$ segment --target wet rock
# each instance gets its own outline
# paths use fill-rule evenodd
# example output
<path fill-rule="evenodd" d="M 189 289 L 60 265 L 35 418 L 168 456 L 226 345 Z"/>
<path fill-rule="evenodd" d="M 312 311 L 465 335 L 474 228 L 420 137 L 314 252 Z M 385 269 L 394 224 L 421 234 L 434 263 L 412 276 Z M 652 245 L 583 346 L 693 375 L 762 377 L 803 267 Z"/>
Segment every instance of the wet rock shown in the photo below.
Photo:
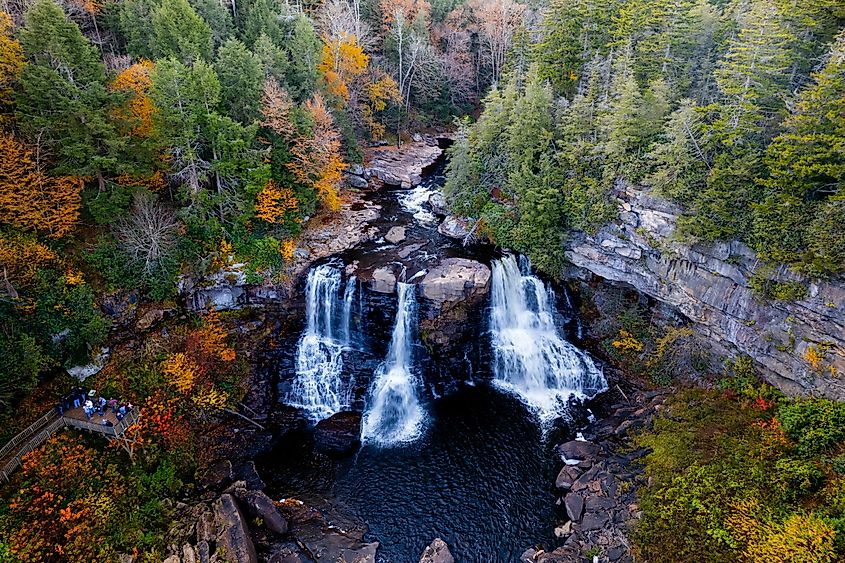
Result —
<path fill-rule="evenodd" d="M 246 506 L 251 517 L 260 519 L 268 530 L 279 535 L 283 535 L 287 533 L 288 529 L 288 524 L 281 514 L 273 501 L 266 494 L 261 491 L 251 491 L 242 492 L 242 500 Z"/>
<path fill-rule="evenodd" d="M 373 271 L 371 281 L 370 290 L 380 293 L 393 294 L 395 290 L 397 278 L 392 268 L 393 267 L 379 267 Z"/>
<path fill-rule="evenodd" d="M 466 239 L 470 235 L 471 225 L 466 220 L 453 215 L 448 215 L 438 227 L 438 232 L 444 236 L 460 240 Z"/>
<path fill-rule="evenodd" d="M 426 547 L 420 559 L 420 563 L 454 563 L 454 559 L 446 543 L 441 538 L 436 538 L 430 545 Z"/>
<path fill-rule="evenodd" d="M 434 192 L 429 198 L 428 202 L 431 208 L 433 213 L 440 216 L 448 216 L 448 206 L 446 200 L 444 196 L 441 192 Z"/>
<path fill-rule="evenodd" d="M 317 449 L 325 453 L 343 455 L 355 451 L 360 444 L 361 422 L 361 414 L 357 412 L 345 411 L 334 414 L 330 417 L 319 422 L 316 427 L 314 437 Z"/>
<path fill-rule="evenodd" d="M 265 484 L 259 475 L 253 461 L 249 461 L 233 466 L 233 480 L 244 481 L 247 489 L 256 490 L 264 489 Z"/>
<path fill-rule="evenodd" d="M 267 563 L 311 563 L 312 560 L 304 554 L 301 551 L 297 545 L 293 543 L 286 543 L 284 544 L 275 546 L 272 552 L 267 558 Z"/>
<path fill-rule="evenodd" d="M 385 240 L 393 244 L 397 244 L 402 242 L 406 239 L 405 227 L 395 226 L 389 230 L 385 236 Z"/>
<path fill-rule="evenodd" d="M 581 475 L 581 471 L 575 467 L 566 464 L 559 473 L 556 479 L 556 487 L 559 489 L 570 490 L 574 481 Z"/>
<path fill-rule="evenodd" d="M 233 496 L 229 494 L 224 494 L 214 502 L 214 510 L 219 529 L 217 540 L 217 553 L 224 549 L 224 555 L 230 563 L 257 563 L 257 554 L 244 518 Z"/>
<path fill-rule="evenodd" d="M 580 520 L 584 507 L 584 501 L 582 496 L 577 493 L 570 493 L 565 496 L 564 502 L 567 514 L 571 520 L 576 522 Z"/>
<path fill-rule="evenodd" d="M 446 258 L 428 272 L 420 283 L 423 296 L 435 304 L 440 305 L 446 302 L 460 301 L 484 295 L 488 292 L 491 273 L 489 267 L 481 263 L 461 258 Z"/>
<path fill-rule="evenodd" d="M 575 440 L 558 445 L 557 450 L 559 455 L 568 460 L 573 460 L 588 461 L 594 459 L 599 452 L 599 446 L 589 441 Z"/>

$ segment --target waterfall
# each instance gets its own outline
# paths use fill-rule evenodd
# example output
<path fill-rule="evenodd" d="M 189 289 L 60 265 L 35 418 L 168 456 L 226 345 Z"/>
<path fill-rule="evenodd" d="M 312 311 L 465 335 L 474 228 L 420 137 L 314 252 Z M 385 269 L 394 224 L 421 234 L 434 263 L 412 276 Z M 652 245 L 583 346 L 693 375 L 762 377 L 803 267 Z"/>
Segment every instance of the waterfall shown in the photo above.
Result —
<path fill-rule="evenodd" d="M 341 375 L 343 366 L 342 351 L 351 344 L 350 319 L 356 284 L 352 278 L 347 281 L 341 298 L 342 277 L 340 268 L 330 263 L 313 268 L 309 273 L 306 284 L 306 327 L 297 346 L 295 365 L 296 375 L 287 403 L 305 410 L 310 418 L 316 421 L 323 419 L 349 406 L 351 385 L 344 385 Z"/>
<path fill-rule="evenodd" d="M 368 406 L 363 419 L 362 441 L 385 445 L 411 441 L 417 437 L 421 429 L 424 414 L 417 395 L 419 384 L 413 370 L 412 340 L 416 309 L 415 285 L 398 282 L 398 308 L 390 345 L 386 359 L 376 370 L 371 388 Z"/>
<path fill-rule="evenodd" d="M 495 379 L 497 384 L 516 393 L 526 402 L 538 410 L 542 419 L 554 417 L 571 394 L 588 397 L 606 389 L 607 385 L 603 374 L 586 354 L 565 340 L 554 323 L 554 295 L 537 276 L 531 275 L 529 262 L 521 257 L 520 262 L 511 254 L 493 262 L 492 275 L 491 324 Z"/>

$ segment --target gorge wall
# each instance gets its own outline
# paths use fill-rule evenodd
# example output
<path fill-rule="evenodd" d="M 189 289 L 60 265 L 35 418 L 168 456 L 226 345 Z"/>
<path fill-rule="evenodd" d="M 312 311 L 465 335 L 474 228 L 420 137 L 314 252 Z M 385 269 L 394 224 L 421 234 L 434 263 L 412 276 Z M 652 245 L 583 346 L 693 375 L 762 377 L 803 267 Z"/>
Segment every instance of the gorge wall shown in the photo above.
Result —
<path fill-rule="evenodd" d="M 593 235 L 576 232 L 567 243 L 566 256 L 574 268 L 567 274 L 584 279 L 594 275 L 610 281 L 628 284 L 638 291 L 675 308 L 691 321 L 691 327 L 727 355 L 739 353 L 750 356 L 767 380 L 788 394 L 820 395 L 845 400 L 845 281 L 824 281 L 805 279 L 784 267 L 767 272 L 767 276 L 784 281 L 799 281 L 807 287 L 806 297 L 793 301 L 762 298 L 751 289 L 751 277 L 765 266 L 747 246 L 739 242 L 708 244 L 683 244 L 673 237 L 680 209 L 636 187 L 619 183 L 616 189 L 620 208 L 619 219 Z"/>

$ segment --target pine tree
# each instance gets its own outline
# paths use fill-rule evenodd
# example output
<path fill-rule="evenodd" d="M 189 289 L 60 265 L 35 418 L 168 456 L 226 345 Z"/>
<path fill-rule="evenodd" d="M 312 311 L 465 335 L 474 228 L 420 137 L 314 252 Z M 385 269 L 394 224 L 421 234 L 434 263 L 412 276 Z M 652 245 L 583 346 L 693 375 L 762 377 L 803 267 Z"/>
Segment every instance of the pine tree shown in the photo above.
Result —
<path fill-rule="evenodd" d="M 837 37 L 831 50 L 829 61 L 822 71 L 813 76 L 813 83 L 801 92 L 792 112 L 784 124 L 784 132 L 773 140 L 766 150 L 766 162 L 769 168 L 769 178 L 763 182 L 767 192 L 766 200 L 755 209 L 754 236 L 755 247 L 763 258 L 783 262 L 804 262 L 808 270 L 817 275 L 828 275 L 845 269 L 840 259 L 845 239 L 838 240 L 842 229 L 828 219 L 842 208 L 841 198 L 845 189 L 845 31 Z M 818 217 L 812 224 L 807 224 L 806 217 Z M 820 240 L 826 241 L 823 246 L 813 245 Z"/>
<path fill-rule="evenodd" d="M 219 51 L 214 65 L 220 82 L 223 105 L 227 108 L 229 116 L 245 125 L 254 122 L 258 115 L 259 100 L 264 77 L 261 60 L 236 39 L 229 38 Z"/>
<path fill-rule="evenodd" d="M 255 42 L 253 47 L 253 51 L 260 61 L 265 79 L 271 78 L 280 84 L 285 84 L 289 64 L 287 53 L 282 49 L 273 43 L 272 39 L 265 33 L 261 33 Z"/>
<path fill-rule="evenodd" d="M 226 41 L 230 37 L 234 34 L 234 24 L 232 16 L 229 10 L 219 0 L 190 0 L 191 6 L 196 12 L 208 25 L 211 31 L 213 51 L 219 49 Z"/>
<path fill-rule="evenodd" d="M 192 61 L 196 58 L 210 60 L 212 49 L 212 32 L 210 27 L 197 13 L 187 0 L 167 0 L 154 8 L 151 15 L 152 33 L 152 51 L 156 58 L 174 57 L 185 63 Z"/>
<path fill-rule="evenodd" d="M 20 39 L 29 63 L 24 68 L 16 98 L 17 119 L 24 133 L 31 139 L 38 138 L 42 148 L 56 160 L 57 173 L 96 178 L 102 191 L 107 173 L 120 171 L 122 165 L 117 157 L 123 142 L 109 118 L 110 110 L 124 95 L 107 91 L 104 71 L 98 52 L 82 34 L 76 24 L 67 20 L 61 9 L 51 0 L 38 0 L 27 13 L 25 26 L 20 32 Z"/>
<path fill-rule="evenodd" d="M 118 5 L 118 20 L 120 32 L 125 40 L 128 53 L 137 58 L 153 59 L 155 55 L 154 40 L 154 30 L 151 17 L 158 6 L 157 0 L 123 0 Z"/>

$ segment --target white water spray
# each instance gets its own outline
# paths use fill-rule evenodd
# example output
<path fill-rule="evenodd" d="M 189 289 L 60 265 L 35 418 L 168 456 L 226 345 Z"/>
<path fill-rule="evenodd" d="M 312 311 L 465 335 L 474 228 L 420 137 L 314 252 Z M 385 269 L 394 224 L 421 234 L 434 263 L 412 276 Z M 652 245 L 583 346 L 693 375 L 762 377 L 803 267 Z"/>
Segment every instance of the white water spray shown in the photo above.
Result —
<path fill-rule="evenodd" d="M 509 255 L 493 262 L 492 277 L 491 325 L 495 380 L 498 385 L 515 393 L 539 412 L 541 419 L 547 420 L 558 415 L 569 396 L 589 397 L 608 388 L 604 376 L 588 356 L 563 338 L 554 323 L 554 296 L 536 276 L 531 275 L 527 260 L 522 265 L 522 269 L 513 256 Z"/>
<path fill-rule="evenodd" d="M 340 293 L 342 282 L 340 269 L 330 264 L 325 264 L 312 269 L 309 273 L 306 284 L 306 309 L 307 325 L 298 344 L 296 358 L 296 377 L 287 401 L 290 405 L 304 409 L 311 420 L 318 421 L 349 407 L 351 384 L 345 385 L 342 379 L 343 364 L 342 353 L 351 343 L 350 320 L 355 291 L 354 279 L 347 280 L 342 299 Z"/>
<path fill-rule="evenodd" d="M 399 282 L 397 286 L 398 290 L 398 308 L 390 345 L 386 360 L 376 369 L 362 426 L 362 441 L 383 445 L 389 445 L 411 441 L 419 436 L 422 426 L 424 415 L 417 393 L 419 382 L 413 370 L 412 341 L 416 310 L 415 285 Z"/>

